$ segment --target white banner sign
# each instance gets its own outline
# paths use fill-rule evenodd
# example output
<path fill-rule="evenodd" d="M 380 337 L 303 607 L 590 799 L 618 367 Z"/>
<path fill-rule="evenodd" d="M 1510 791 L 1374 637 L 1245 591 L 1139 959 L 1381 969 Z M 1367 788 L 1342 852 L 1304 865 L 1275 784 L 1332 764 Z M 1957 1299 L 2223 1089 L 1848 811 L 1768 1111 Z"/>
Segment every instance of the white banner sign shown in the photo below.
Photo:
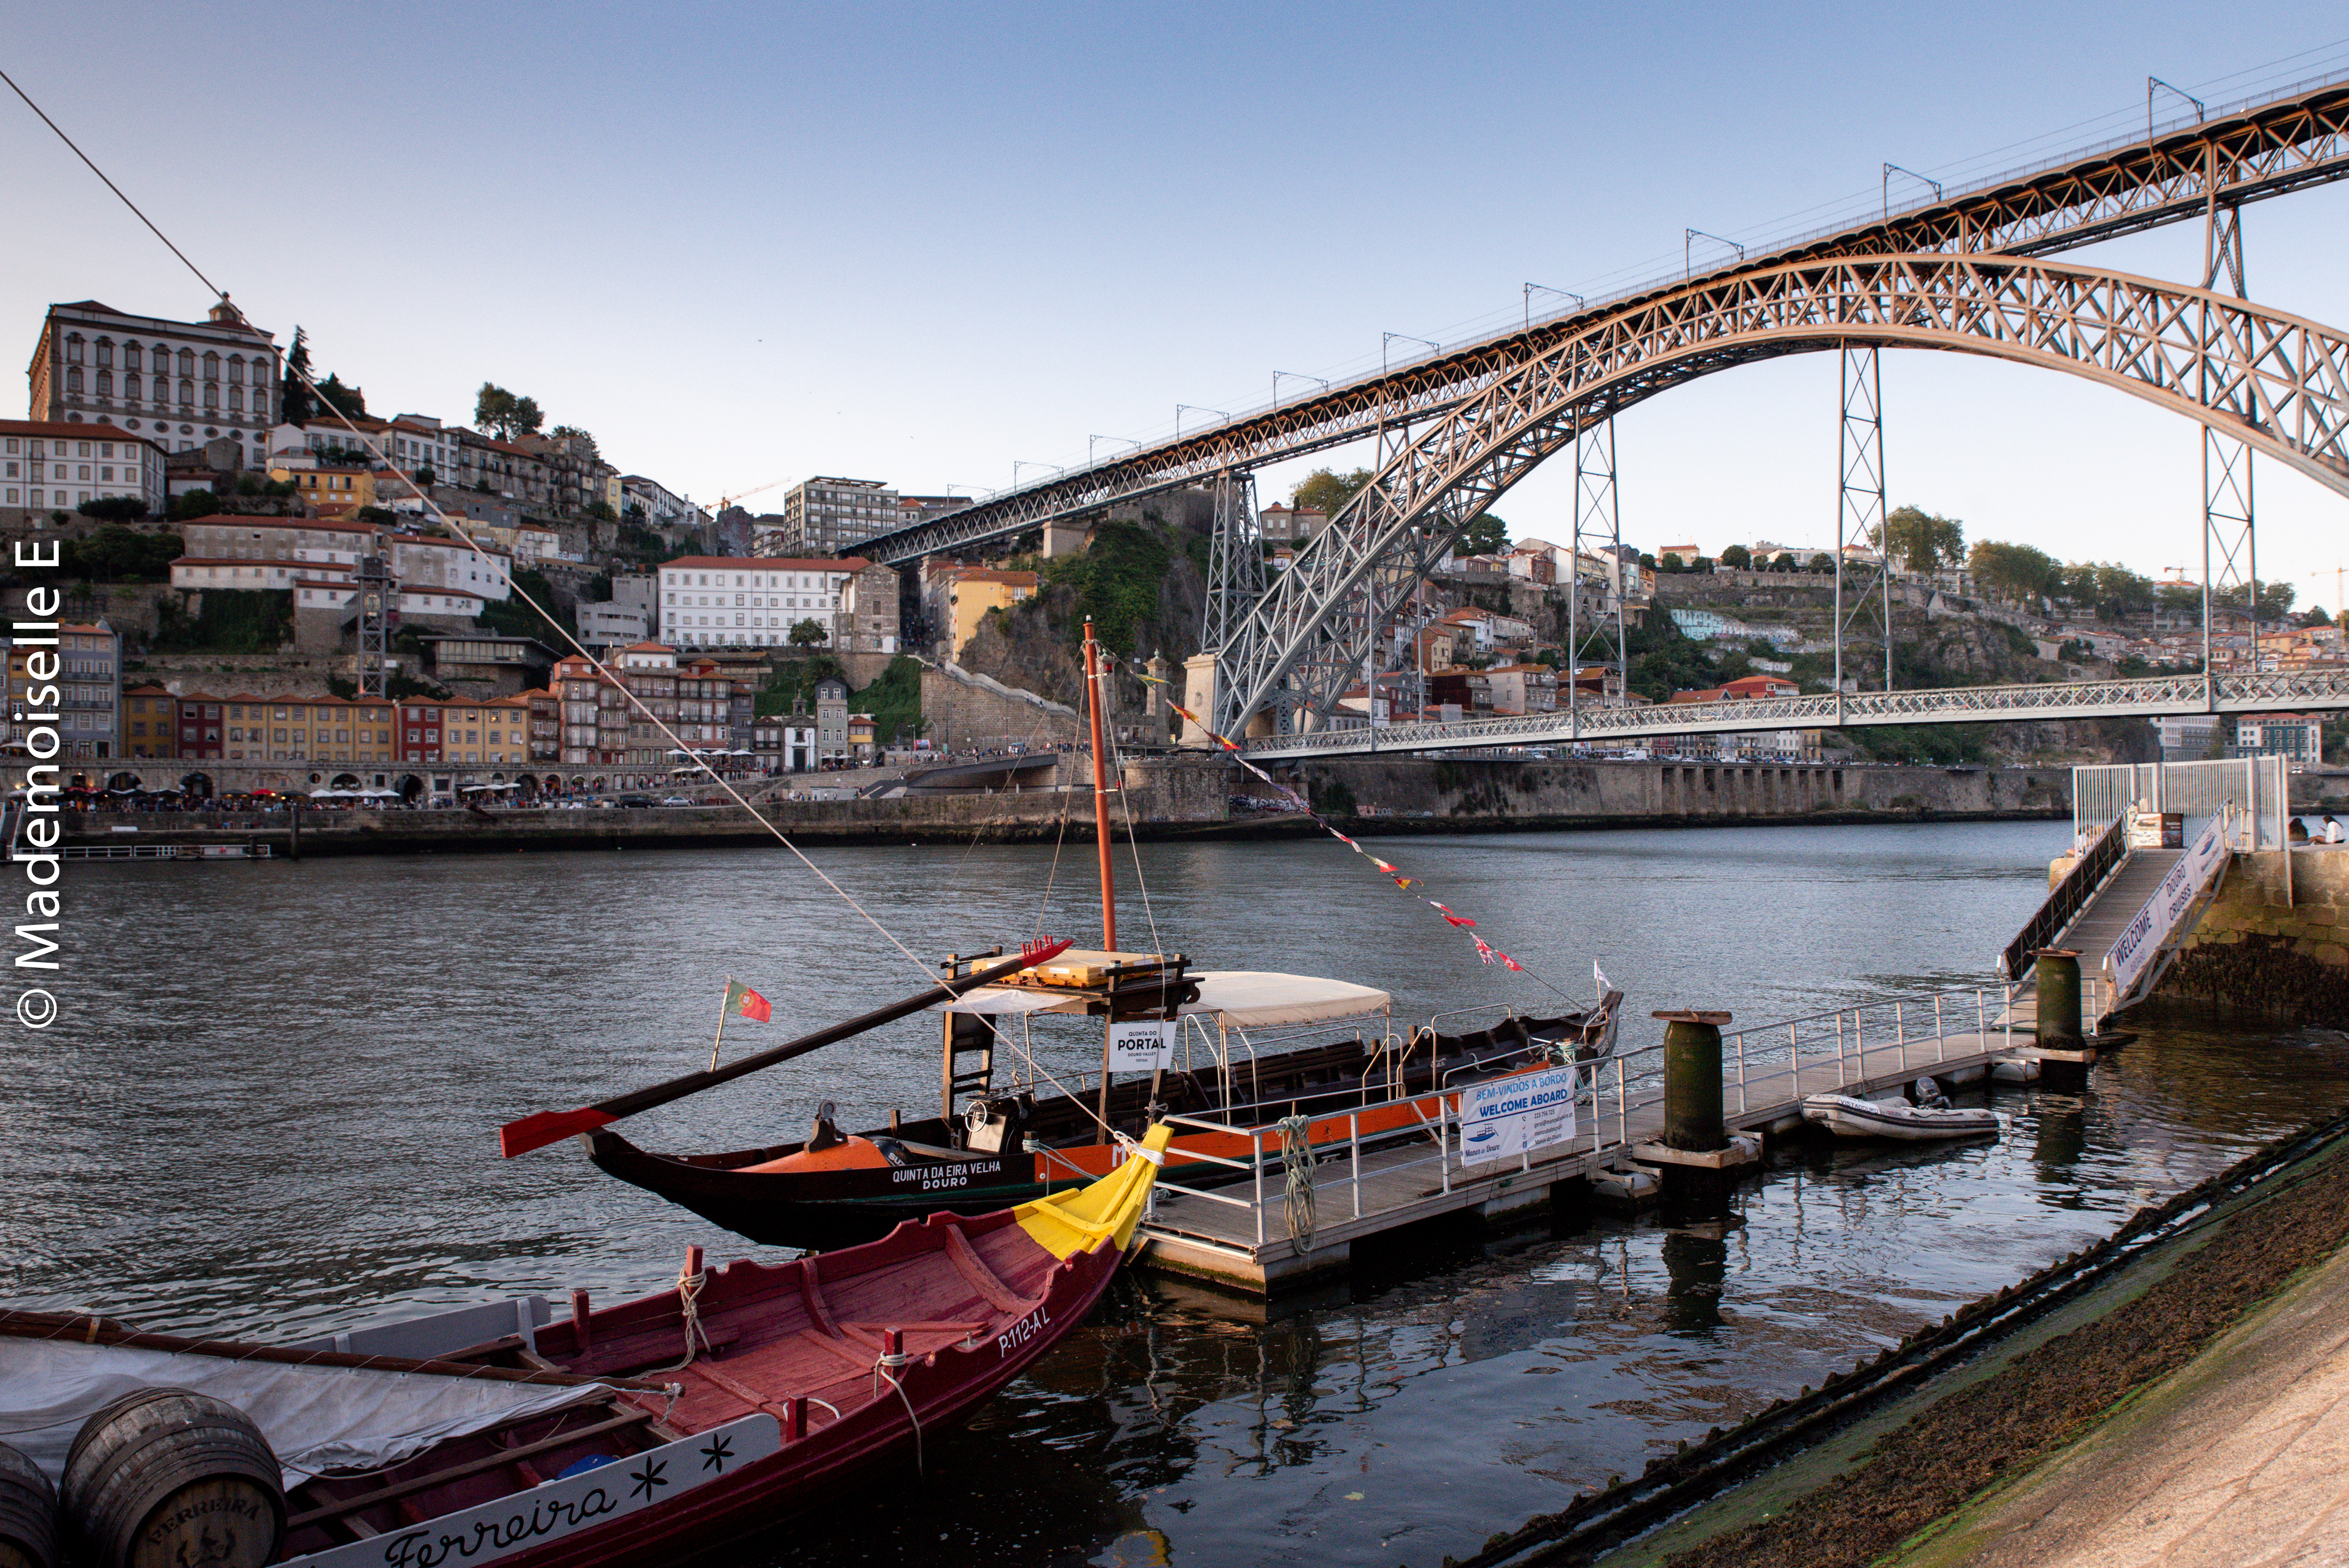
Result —
<path fill-rule="evenodd" d="M 1569 1141 L 1575 1135 L 1577 1068 L 1563 1068 L 1523 1074 L 1468 1088 L 1462 1094 L 1460 1109 L 1463 1165 L 1486 1164 Z"/>
<path fill-rule="evenodd" d="M 1165 1066 L 1171 1061 L 1176 1020 L 1139 1020 L 1111 1024 L 1109 1033 L 1109 1065 L 1112 1071 L 1150 1071 Z"/>
<path fill-rule="evenodd" d="M 2193 847 L 2181 857 L 2110 949 L 2108 959 L 2118 997 L 2126 999 L 2227 854 L 2224 813 L 2213 813 Z"/>

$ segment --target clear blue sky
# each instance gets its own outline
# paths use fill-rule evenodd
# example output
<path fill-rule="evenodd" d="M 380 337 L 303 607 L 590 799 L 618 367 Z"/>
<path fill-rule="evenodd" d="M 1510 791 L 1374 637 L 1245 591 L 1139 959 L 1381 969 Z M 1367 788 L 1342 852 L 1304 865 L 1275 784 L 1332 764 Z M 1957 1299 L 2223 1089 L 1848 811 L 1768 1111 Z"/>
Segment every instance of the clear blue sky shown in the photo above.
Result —
<path fill-rule="evenodd" d="M 1516 316 L 1526 281 L 1591 292 L 1678 268 L 1683 226 L 1753 242 L 1876 201 L 1881 160 L 1960 180 L 2130 131 L 2150 72 L 2218 102 L 2294 77 L 2349 70 L 2349 17 L 2336 3 L 2240 6 L 2214 29 L 2208 8 L 2179 4 L 1877 5 L 1190 6 L 282 5 L 121 6 L 98 28 L 70 6 L 26 8 L 0 45 L 8 69 L 263 326 L 308 329 L 316 364 L 366 387 L 371 409 L 469 419 L 474 388 L 492 378 L 597 434 L 609 459 L 703 499 L 821 472 L 872 478 L 916 490 L 1007 483 L 1015 460 L 1081 460 L 1089 436 L 1163 434 L 1178 402 L 1234 409 L 1264 400 L 1275 369 L 1330 377 L 1376 364 L 1381 330 L 1453 340 Z M 2199 561 L 2199 437 L 2189 423 L 2083 381 L 1953 356 L 1911 352 L 1885 360 L 1890 499 L 1962 517 L 1971 536 L 2028 540 L 2068 559 L 2119 559 L 2147 572 Z M 1829 542 L 1835 521 L 1836 365 L 1821 355 L 1721 375 L 1643 405 L 1620 423 L 1626 538 Z M 13 242 L 0 252 L 0 315 L 29 355 L 47 304 L 88 296 L 159 315 L 199 314 L 202 291 L 13 98 L 0 102 Z M 2250 289 L 2262 304 L 2349 327 L 2349 189 L 2333 186 L 2247 210 Z M 2262 569 L 2332 603 L 2348 501 L 2271 463 L 2261 471 Z M 2187 225 L 2076 253 L 2081 261 L 2193 281 L 2200 234 Z M 1553 462 L 1496 507 L 1518 533 L 1562 534 L 1571 475 Z M 1269 500 L 1301 473 L 1295 465 L 1263 475 Z"/>

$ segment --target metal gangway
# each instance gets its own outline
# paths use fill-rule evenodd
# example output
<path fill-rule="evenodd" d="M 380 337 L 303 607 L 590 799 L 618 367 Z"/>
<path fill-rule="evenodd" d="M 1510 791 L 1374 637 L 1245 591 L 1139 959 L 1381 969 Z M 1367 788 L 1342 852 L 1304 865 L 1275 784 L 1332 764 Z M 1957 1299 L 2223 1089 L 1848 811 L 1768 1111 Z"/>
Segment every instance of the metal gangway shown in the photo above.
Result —
<path fill-rule="evenodd" d="M 2080 954 L 2085 1016 L 2098 1021 L 2147 995 L 2220 891 L 2235 852 L 2285 849 L 2289 831 L 2289 771 L 2282 756 L 2191 762 L 2082 766 L 2074 769 L 2075 862 L 2002 955 L 2001 967 L 2026 1024 L 2035 1018 L 2032 954 L 2044 948 L 2071 949 Z M 2158 824 L 2169 815 L 2181 819 L 2178 844 L 2165 844 Z"/>

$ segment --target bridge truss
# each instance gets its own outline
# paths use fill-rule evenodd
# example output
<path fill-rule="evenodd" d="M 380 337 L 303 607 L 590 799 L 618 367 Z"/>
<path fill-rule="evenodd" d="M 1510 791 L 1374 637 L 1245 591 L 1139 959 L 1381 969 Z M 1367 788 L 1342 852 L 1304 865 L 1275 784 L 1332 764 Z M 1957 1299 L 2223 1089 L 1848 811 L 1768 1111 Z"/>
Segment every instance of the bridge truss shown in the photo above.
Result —
<path fill-rule="evenodd" d="M 2204 219 L 2214 202 L 2228 208 L 2349 177 L 2349 80 L 2302 88 L 2142 139 L 2080 151 L 1860 225 L 1820 231 L 1773 247 L 1756 247 L 1734 264 L 1592 300 L 1509 330 L 1395 366 L 986 497 L 966 511 L 863 541 L 854 552 L 892 564 L 1012 538 L 1052 520 L 1085 516 L 1123 500 L 1195 484 L 1409 427 L 1477 395 L 1524 361 L 1585 332 L 1595 323 L 1694 284 L 1800 260 L 1890 253 L 1961 253 L 2040 256 L 2178 222 Z"/>
<path fill-rule="evenodd" d="M 1582 709 L 1459 722 L 1331 729 L 1260 738 L 1245 748 L 1252 759 L 1270 761 L 1441 750 L 1529 748 L 1573 744 L 1608 750 L 1688 734 L 1764 733 L 1830 727 L 2001 722 L 2047 722 L 2103 717 L 2349 709 L 2349 672 L 2304 672 L 2206 677 L 2200 674 L 1922 691 L 1878 691 L 1714 703 Z"/>

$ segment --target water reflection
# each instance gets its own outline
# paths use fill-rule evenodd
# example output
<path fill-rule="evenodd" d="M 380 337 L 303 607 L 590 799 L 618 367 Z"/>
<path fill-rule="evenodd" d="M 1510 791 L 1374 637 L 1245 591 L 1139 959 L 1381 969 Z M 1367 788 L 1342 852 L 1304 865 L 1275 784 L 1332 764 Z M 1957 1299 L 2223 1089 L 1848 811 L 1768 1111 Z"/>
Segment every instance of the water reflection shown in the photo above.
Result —
<path fill-rule="evenodd" d="M 2321 1033 L 2255 1040 L 2184 1025 L 2154 1029 L 2095 1066 L 2085 1096 L 1976 1091 L 2011 1119 L 2001 1140 L 1941 1149 L 1801 1148 L 1732 1194 L 1728 1223 L 1664 1226 L 1600 1216 L 1580 1230 L 1429 1234 L 1324 1291 L 1249 1315 L 1175 1281 L 1121 1280 L 1105 1309 L 965 1430 L 928 1445 L 928 1478 L 883 1477 L 732 1555 L 734 1563 L 805 1568 L 927 1557 L 1033 1563 L 1433 1561 L 1836 1370 L 2111 1230 L 2125 1212 L 2226 1166 L 2253 1144 L 2349 1099 L 2349 1042 Z M 905 983 L 776 857 L 688 854 L 110 869 L 81 876 L 88 959 L 63 995 L 75 1035 L 14 1048 L 0 1296 L 30 1305 L 94 1305 L 154 1326 L 294 1335 L 491 1292 L 658 1289 L 707 1225 L 595 1174 L 566 1148 L 500 1163 L 491 1131 L 509 1116 L 581 1102 L 707 1058 L 709 1014 L 727 972 L 765 982 L 782 1032 L 899 995 Z M 1817 1009 L 1871 985 L 1948 976 L 2029 913 L 2064 825 L 1906 830 L 1740 830 L 1395 842 L 1384 851 L 1510 937 L 1508 950 L 1563 987 L 1598 955 L 1637 1007 L 1727 1005 L 1744 1021 Z M 1158 944 L 1189 949 L 1202 965 L 1335 974 L 1392 989 L 1400 1019 L 1501 997 L 1531 1008 L 1556 1001 L 1536 983 L 1477 965 L 1472 949 L 1339 850 L 1300 845 L 1143 846 Z M 935 1025 L 923 1023 L 647 1117 L 647 1140 L 733 1147 L 802 1124 L 818 1097 L 861 1119 L 936 1095 Z M 1034 929 L 1050 851 L 977 847 L 943 870 L 930 851 L 831 851 L 824 866 L 919 950 L 966 949 Z M 1046 918 L 1071 929 L 1065 875 Z"/>

